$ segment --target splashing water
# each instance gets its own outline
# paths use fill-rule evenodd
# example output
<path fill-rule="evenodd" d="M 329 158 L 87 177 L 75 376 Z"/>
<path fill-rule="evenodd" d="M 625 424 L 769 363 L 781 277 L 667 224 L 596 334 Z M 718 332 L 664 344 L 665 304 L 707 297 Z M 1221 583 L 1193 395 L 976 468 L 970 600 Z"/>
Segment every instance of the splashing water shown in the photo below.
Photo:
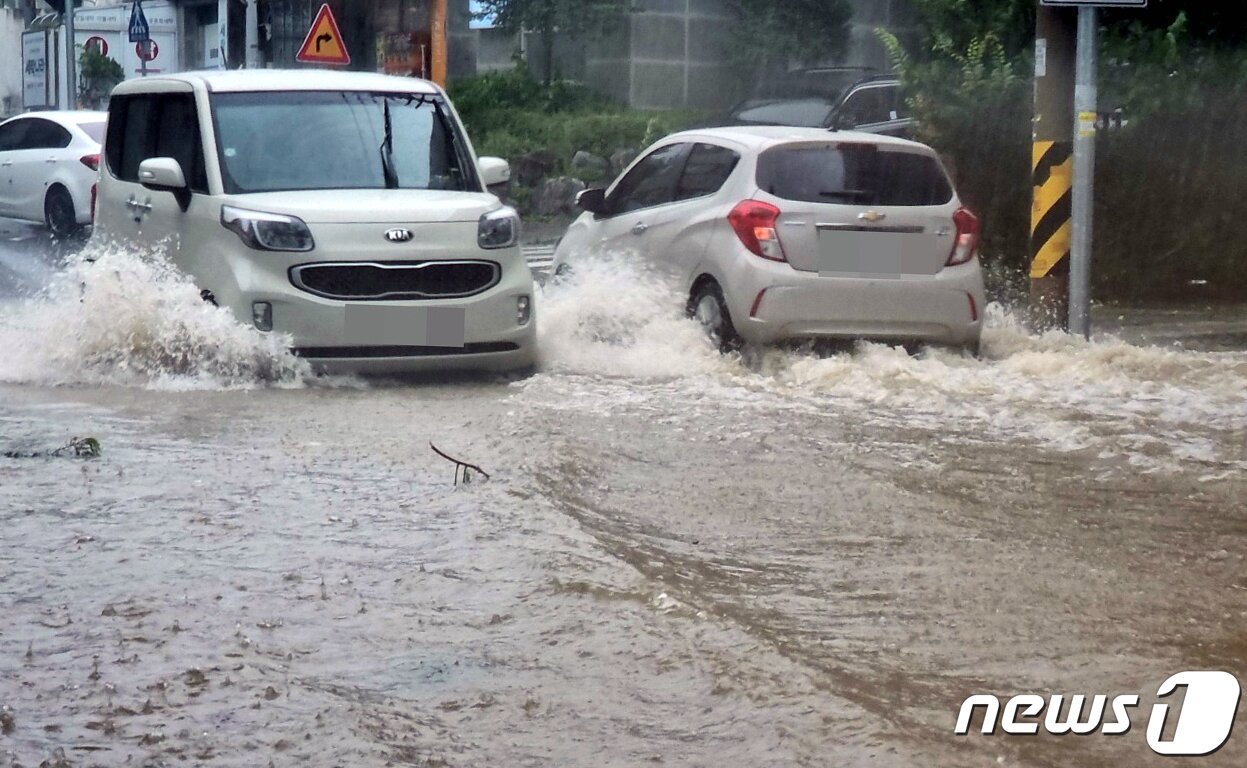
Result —
<path fill-rule="evenodd" d="M 658 276 L 622 255 L 578 261 L 575 271 L 547 285 L 539 300 L 539 346 L 542 368 L 548 372 L 587 374 L 655 380 L 728 372 L 735 366 L 731 360 L 721 356 L 699 324 L 686 317 L 684 299 L 666 287 Z"/>
<path fill-rule="evenodd" d="M 632 264 L 616 259 L 580 262 L 570 279 L 548 287 L 541 306 L 543 374 L 539 388 L 559 399 L 558 407 L 604 409 L 625 403 L 677 399 L 691 414 L 737 407 L 839 409 L 866 423 L 1011 440 L 1020 437 L 1059 451 L 1091 450 L 1103 457 L 1125 458 L 1144 470 L 1171 469 L 1184 459 L 1247 469 L 1247 446 L 1233 436 L 1247 433 L 1247 352 L 1208 352 L 1135 345 L 1106 334 L 1090 342 L 1058 332 L 1031 334 L 1017 316 L 998 304 L 989 305 L 980 359 L 933 347 L 916 356 L 884 344 L 858 343 L 851 353 L 822 356 L 800 349 L 772 348 L 747 350 L 743 356 L 719 354 L 697 323 L 684 317 L 683 297 Z M 623 390 L 557 374 L 601 374 L 630 380 Z"/>
<path fill-rule="evenodd" d="M 6 351 L 0 362 L 0 382 L 52 385 L 103 384 L 170 389 L 248 388 L 262 385 L 299 386 L 310 377 L 309 365 L 289 353 L 289 339 L 279 334 L 262 334 L 238 322 L 228 311 L 203 302 L 195 285 L 157 252 L 138 251 L 92 242 L 36 296 L 0 306 L 0 347 Z"/>

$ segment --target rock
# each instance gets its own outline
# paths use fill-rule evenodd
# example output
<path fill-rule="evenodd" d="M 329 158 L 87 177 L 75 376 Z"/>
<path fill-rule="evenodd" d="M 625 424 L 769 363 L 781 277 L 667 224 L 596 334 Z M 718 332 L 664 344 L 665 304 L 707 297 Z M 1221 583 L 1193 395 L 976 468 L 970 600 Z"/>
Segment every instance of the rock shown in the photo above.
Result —
<path fill-rule="evenodd" d="M 611 176 L 616 177 L 639 155 L 639 150 L 630 148 L 620 148 L 611 154 L 609 161 Z"/>
<path fill-rule="evenodd" d="M 575 199 L 578 193 L 586 188 L 584 183 L 577 179 L 561 177 L 544 180 L 537 191 L 536 200 L 534 211 L 538 216 L 554 216 L 562 214 L 573 214 L 578 211 L 575 205 Z"/>
<path fill-rule="evenodd" d="M 581 178 L 587 178 L 593 180 L 601 179 L 610 173 L 611 166 L 608 160 L 586 151 L 581 150 L 576 152 L 572 159 L 571 165 Z"/>
<path fill-rule="evenodd" d="M 512 164 L 513 175 L 512 182 L 527 187 L 533 187 L 552 172 L 556 166 L 557 162 L 553 154 L 544 150 L 537 150 L 517 157 Z"/>

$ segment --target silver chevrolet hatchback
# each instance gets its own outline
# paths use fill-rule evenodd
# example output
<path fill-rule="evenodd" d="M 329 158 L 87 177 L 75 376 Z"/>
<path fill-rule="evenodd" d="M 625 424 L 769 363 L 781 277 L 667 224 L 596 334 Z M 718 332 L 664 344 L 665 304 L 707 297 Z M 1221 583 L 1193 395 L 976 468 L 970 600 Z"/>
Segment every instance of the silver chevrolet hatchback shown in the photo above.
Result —
<path fill-rule="evenodd" d="M 518 247 L 520 218 L 488 189 L 510 178 L 505 160 L 477 157 L 445 92 L 427 81 L 362 73 L 263 70 L 174 74 L 128 81 L 117 87 L 111 99 L 97 199 L 95 237 L 162 251 L 202 288 L 202 295 L 260 331 L 288 334 L 294 351 L 320 368 L 383 373 L 435 367 L 506 369 L 529 367 L 536 357 L 532 275 Z"/>
<path fill-rule="evenodd" d="M 961 203 L 935 152 L 923 144 L 876 134 L 781 127 L 730 127 L 681 132 L 661 140 L 640 156 L 608 189 L 583 192 L 578 202 L 586 212 L 574 222 L 555 253 L 554 272 L 574 268 L 575 260 L 606 253 L 639 259 L 667 277 L 688 301 L 689 309 L 724 346 L 810 339 L 860 339 L 945 345 L 977 351 L 982 329 L 985 298 L 982 270 L 977 258 L 979 223 Z"/>

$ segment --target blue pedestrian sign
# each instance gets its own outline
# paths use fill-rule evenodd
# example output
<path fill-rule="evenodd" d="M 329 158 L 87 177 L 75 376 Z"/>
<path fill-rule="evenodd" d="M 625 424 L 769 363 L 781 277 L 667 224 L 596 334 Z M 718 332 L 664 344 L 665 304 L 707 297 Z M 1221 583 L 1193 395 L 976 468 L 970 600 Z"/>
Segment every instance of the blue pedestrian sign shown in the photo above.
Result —
<path fill-rule="evenodd" d="M 129 34 L 129 41 L 132 43 L 146 43 L 151 40 L 149 24 L 142 8 L 141 0 L 136 0 L 133 5 L 128 28 Z"/>

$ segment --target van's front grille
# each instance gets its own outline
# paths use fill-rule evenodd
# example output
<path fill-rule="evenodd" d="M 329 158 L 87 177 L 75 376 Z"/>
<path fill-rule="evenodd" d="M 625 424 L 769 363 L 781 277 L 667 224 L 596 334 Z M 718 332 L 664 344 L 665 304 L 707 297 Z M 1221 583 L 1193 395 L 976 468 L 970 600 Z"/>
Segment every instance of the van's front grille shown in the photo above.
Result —
<path fill-rule="evenodd" d="M 501 278 L 501 265 L 488 261 L 463 260 L 459 261 L 385 262 L 345 262 L 304 264 L 290 268 L 291 283 L 303 290 L 325 298 L 345 300 L 370 300 L 374 301 L 460 298 L 479 294 L 493 287 Z"/>

